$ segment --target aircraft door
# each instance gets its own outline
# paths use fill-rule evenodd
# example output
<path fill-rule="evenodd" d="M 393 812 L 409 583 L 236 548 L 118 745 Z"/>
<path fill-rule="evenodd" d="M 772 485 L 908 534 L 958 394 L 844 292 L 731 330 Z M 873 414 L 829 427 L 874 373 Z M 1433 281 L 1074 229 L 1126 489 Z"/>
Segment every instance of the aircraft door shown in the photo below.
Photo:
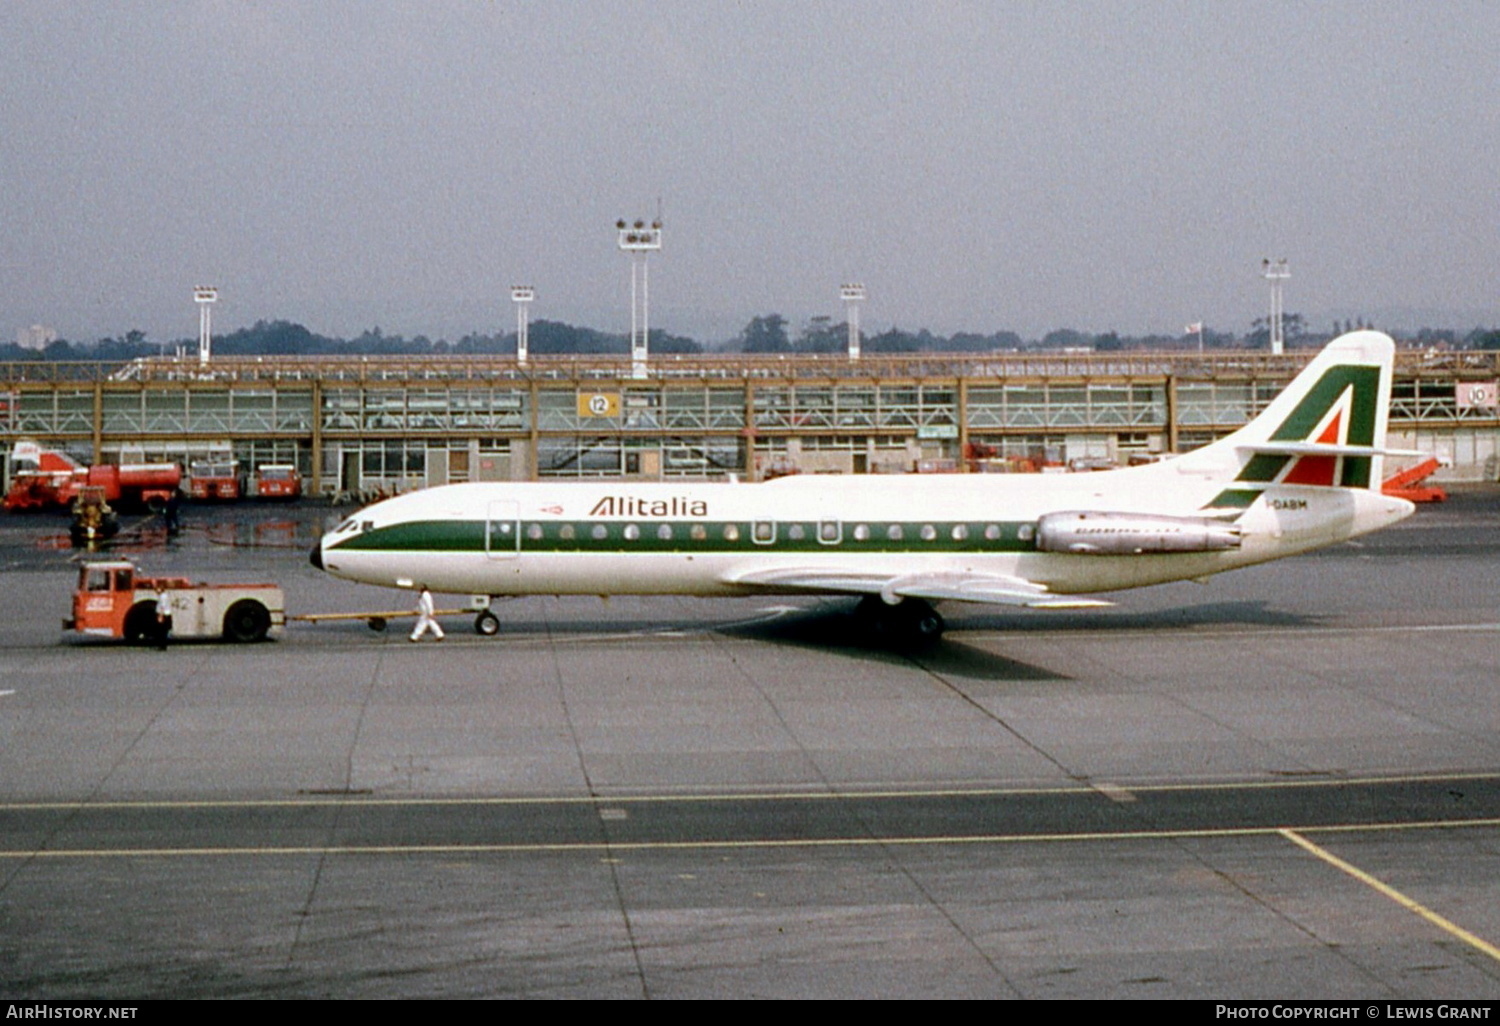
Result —
<path fill-rule="evenodd" d="M 512 500 L 498 500 L 488 503 L 485 533 L 485 543 L 487 556 L 493 559 L 514 558 L 518 555 L 520 542 L 519 504 Z"/>

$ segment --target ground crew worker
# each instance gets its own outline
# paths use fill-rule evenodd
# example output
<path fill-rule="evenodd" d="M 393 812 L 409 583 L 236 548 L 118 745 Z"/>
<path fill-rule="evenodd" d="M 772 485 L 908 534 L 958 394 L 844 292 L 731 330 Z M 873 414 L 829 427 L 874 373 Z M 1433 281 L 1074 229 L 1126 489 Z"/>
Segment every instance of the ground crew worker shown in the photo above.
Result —
<path fill-rule="evenodd" d="M 431 593 L 425 585 L 421 589 L 417 606 L 418 618 L 415 628 L 409 640 L 414 643 L 425 633 L 430 630 L 434 634 L 436 641 L 444 640 L 444 633 L 434 616 L 434 605 Z"/>
<path fill-rule="evenodd" d="M 156 590 L 156 620 L 153 640 L 157 648 L 164 651 L 167 646 L 167 640 L 172 628 L 171 602 L 169 593 L 159 585 Z"/>

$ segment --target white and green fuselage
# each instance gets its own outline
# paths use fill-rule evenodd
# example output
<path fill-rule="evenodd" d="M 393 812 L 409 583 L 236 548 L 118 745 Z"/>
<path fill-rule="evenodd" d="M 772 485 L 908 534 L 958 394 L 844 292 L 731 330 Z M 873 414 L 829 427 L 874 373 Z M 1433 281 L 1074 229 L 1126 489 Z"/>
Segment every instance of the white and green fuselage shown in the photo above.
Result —
<path fill-rule="evenodd" d="M 1379 493 L 1392 355 L 1390 340 L 1372 331 L 1336 339 L 1258 418 L 1231 436 L 1195 452 L 1147 466 L 1086 474 L 787 477 L 766 483 L 631 483 L 614 481 L 464 484 L 432 488 L 380 502 L 356 513 L 322 539 L 313 562 L 341 577 L 378 585 L 480 595 L 607 594 L 739 595 L 757 593 L 880 594 L 886 601 L 951 599 L 1037 606 L 1078 604 L 1062 598 L 1211 575 L 1339 542 L 1394 523 L 1412 512 L 1411 504 Z"/>

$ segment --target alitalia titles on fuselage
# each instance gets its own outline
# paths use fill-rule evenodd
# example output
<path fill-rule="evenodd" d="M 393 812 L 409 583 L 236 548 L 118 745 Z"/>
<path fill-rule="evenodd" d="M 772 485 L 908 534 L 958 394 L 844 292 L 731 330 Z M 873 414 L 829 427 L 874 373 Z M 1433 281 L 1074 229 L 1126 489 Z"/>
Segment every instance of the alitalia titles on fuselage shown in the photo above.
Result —
<path fill-rule="evenodd" d="M 680 518 L 685 517 L 702 518 L 708 516 L 708 503 L 704 500 L 677 495 L 667 499 L 649 499 L 626 495 L 612 495 L 600 498 L 587 515 L 594 517 Z"/>

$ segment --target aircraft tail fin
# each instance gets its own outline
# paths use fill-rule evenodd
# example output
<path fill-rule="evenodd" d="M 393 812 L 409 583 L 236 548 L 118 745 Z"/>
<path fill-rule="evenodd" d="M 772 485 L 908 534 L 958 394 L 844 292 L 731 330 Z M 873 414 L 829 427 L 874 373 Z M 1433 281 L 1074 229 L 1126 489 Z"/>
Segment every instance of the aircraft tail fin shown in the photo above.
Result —
<path fill-rule="evenodd" d="M 1383 456 L 1401 454 L 1385 448 L 1394 361 L 1394 342 L 1381 332 L 1365 330 L 1346 334 L 1330 342 L 1296 378 L 1259 415 L 1233 434 L 1184 457 L 1184 470 L 1221 471 L 1234 481 L 1212 504 L 1216 509 L 1244 509 L 1270 485 L 1304 485 L 1379 490 L 1382 480 Z"/>

